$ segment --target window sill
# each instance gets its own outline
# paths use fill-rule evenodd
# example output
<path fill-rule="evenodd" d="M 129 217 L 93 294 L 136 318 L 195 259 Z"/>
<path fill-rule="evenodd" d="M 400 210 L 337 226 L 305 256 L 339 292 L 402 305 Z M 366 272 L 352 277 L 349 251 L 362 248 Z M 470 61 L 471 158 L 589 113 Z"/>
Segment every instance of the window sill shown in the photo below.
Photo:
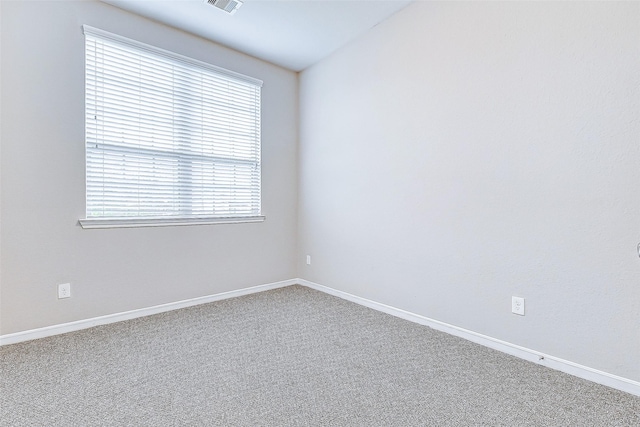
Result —
<path fill-rule="evenodd" d="M 153 227 L 179 226 L 205 225 L 262 222 L 265 220 L 265 216 L 253 216 L 249 217 L 233 217 L 219 218 L 205 217 L 183 218 L 118 218 L 102 219 L 94 218 L 80 219 L 79 224 L 84 229 L 128 228 Z"/>

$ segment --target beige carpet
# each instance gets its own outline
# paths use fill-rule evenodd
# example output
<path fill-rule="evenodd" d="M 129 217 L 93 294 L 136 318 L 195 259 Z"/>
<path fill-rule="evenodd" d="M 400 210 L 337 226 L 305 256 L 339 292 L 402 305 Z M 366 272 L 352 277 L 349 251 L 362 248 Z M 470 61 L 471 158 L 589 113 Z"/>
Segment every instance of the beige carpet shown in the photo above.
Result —
<path fill-rule="evenodd" d="M 523 361 L 449 335 L 299 286 L 285 288 L 44 339 L 0 348 L 0 426 L 13 426 L 640 426 L 640 398 Z"/>

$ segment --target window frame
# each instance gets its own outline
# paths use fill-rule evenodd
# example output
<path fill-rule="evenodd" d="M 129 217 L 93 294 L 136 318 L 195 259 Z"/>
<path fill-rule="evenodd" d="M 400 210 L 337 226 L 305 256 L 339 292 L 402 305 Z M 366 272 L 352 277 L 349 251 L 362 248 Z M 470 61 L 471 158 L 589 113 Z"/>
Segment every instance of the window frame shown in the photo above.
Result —
<path fill-rule="evenodd" d="M 260 169 L 258 173 L 258 215 L 219 216 L 205 215 L 186 215 L 148 216 L 126 216 L 122 217 L 108 216 L 89 216 L 85 212 L 85 218 L 79 220 L 79 224 L 85 229 L 100 228 L 120 228 L 192 225 L 223 224 L 261 222 L 265 220 L 262 209 L 261 144 L 261 137 L 258 133 L 257 146 L 257 164 Z M 87 35 L 100 39 L 114 42 L 139 51 L 166 59 L 178 64 L 182 63 L 187 67 L 195 67 L 235 81 L 240 81 L 254 85 L 258 88 L 258 95 L 263 84 L 261 80 L 250 77 L 191 58 L 89 26 L 83 24 L 82 29 L 86 39 Z M 89 170 L 88 161 L 88 146 L 87 129 L 85 129 L 85 180 Z M 88 211 L 88 186 L 86 183 L 85 192 L 85 206 Z M 85 126 L 87 126 L 87 108 L 85 105 Z M 258 101 L 258 114 L 261 115 L 261 108 L 260 101 Z M 261 119 L 258 115 L 258 126 L 260 126 Z M 180 152 L 175 150 L 174 154 L 178 156 Z M 88 60 L 85 57 L 85 68 Z M 192 201 L 199 201 L 195 197 Z M 85 86 L 85 98 L 87 94 Z M 190 182 L 187 188 L 191 188 Z"/>

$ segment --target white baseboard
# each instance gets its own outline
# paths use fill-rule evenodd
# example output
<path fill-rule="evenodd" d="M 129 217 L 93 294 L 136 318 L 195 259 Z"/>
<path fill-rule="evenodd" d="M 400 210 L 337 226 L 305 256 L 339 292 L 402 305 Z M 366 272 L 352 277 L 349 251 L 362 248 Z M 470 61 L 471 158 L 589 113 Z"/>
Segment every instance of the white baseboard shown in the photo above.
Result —
<path fill-rule="evenodd" d="M 296 283 L 394 316 L 435 329 L 514 356 L 529 361 L 566 373 L 638 396 L 640 396 L 640 382 L 621 377 L 540 352 L 497 339 L 455 326 L 370 300 L 302 279 L 297 279 Z"/>
<path fill-rule="evenodd" d="M 12 344 L 61 334 L 93 327 L 147 316 L 193 306 L 255 293 L 284 287 L 297 284 L 297 280 L 292 279 L 283 281 L 260 285 L 222 293 L 194 298 L 145 308 L 118 313 L 82 320 L 40 328 L 4 335 L 0 335 L 0 346 Z"/>
<path fill-rule="evenodd" d="M 0 336 L 0 346 L 12 344 L 61 334 L 93 327 L 151 315 L 193 306 L 298 284 L 416 323 L 426 326 L 535 363 L 635 395 L 640 397 L 640 382 L 621 377 L 536 351 L 416 314 L 302 279 L 292 279 L 206 296 L 200 297 L 119 313 L 14 333 Z"/>

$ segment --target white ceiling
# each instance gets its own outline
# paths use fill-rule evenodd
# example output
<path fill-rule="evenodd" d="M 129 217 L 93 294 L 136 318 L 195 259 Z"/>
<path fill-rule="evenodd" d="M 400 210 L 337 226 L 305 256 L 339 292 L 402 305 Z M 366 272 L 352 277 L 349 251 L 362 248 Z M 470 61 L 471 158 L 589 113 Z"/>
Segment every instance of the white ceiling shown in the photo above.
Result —
<path fill-rule="evenodd" d="M 183 30 L 292 70 L 300 71 L 317 62 L 412 2 L 405 0 L 245 0 L 243 5 L 232 15 L 209 5 L 203 0 L 101 0 L 107 3 L 154 20 Z"/>

